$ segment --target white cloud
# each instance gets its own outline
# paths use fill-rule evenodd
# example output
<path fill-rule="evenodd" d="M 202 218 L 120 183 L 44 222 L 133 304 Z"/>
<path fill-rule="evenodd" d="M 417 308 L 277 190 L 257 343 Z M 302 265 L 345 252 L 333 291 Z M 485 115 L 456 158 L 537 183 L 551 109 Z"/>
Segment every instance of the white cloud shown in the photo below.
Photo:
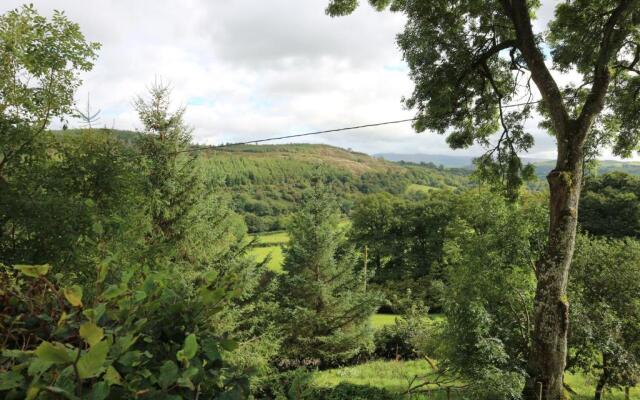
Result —
<path fill-rule="evenodd" d="M 88 39 L 103 43 L 95 69 L 84 76 L 84 84 L 76 97 L 82 102 L 91 94 L 92 104 L 102 109 L 102 124 L 122 129 L 132 129 L 141 127 L 131 104 L 134 95 L 144 93 L 146 86 L 158 77 L 171 82 L 176 103 L 188 105 L 186 118 L 195 128 L 195 138 L 199 142 L 211 144 L 246 140 L 413 117 L 413 113 L 403 109 L 399 99 L 411 93 L 413 86 L 395 42 L 395 35 L 403 29 L 403 16 L 387 12 L 378 13 L 366 6 L 360 7 L 351 17 L 331 18 L 323 14 L 328 0 L 135 0 L 111 0 L 93 1 L 61 0 L 55 2 L 55 8 L 64 10 L 71 20 L 78 22 Z M 443 136 L 432 134 L 414 134 L 409 123 L 351 132 L 304 138 L 303 141 L 327 143 L 367 152 L 450 153 Z M 532 156 L 550 155 L 553 151 L 553 139 L 538 131 L 539 144 L 533 149 Z M 32 0 L 41 13 L 50 15 L 54 2 L 47 0 Z M 553 7 L 545 6 L 535 28 L 540 31 L 552 13 Z M 20 0 L 3 0 L 0 12 L 20 6 Z M 476 147 L 458 154 L 479 154 L 481 150 Z"/>

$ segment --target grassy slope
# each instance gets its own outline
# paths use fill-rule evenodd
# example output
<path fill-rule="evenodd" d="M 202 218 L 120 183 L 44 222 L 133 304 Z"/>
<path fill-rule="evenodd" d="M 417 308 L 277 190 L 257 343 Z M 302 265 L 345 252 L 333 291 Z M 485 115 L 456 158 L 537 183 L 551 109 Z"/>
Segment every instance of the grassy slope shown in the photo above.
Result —
<path fill-rule="evenodd" d="M 361 385 L 367 385 L 386 389 L 392 392 L 401 393 L 407 389 L 412 379 L 417 376 L 423 376 L 432 371 L 428 363 L 422 360 L 400 361 L 393 361 L 379 360 L 353 366 L 323 371 L 315 373 L 313 383 L 320 387 L 333 387 L 342 382 Z M 566 374 L 566 381 L 571 388 L 576 391 L 577 395 L 571 398 L 575 400 L 585 400 L 593 398 L 595 381 L 583 375 Z M 615 390 L 607 393 L 604 398 L 608 400 L 623 400 L 624 394 L 620 391 Z M 630 393 L 630 399 L 640 398 L 640 388 L 633 388 Z M 443 391 L 434 392 L 430 399 L 445 399 L 446 395 Z M 457 399 L 455 392 L 452 392 L 452 398 Z"/>

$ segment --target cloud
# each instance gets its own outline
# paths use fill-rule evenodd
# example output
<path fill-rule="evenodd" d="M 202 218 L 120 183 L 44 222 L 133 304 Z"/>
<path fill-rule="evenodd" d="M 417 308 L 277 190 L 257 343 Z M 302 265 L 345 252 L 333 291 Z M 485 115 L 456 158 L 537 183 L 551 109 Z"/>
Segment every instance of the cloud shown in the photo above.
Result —
<path fill-rule="evenodd" d="M 89 92 L 93 104 L 102 110 L 102 124 L 122 129 L 141 128 L 131 102 L 135 95 L 144 93 L 148 85 L 158 78 L 171 82 L 175 104 L 187 106 L 186 120 L 193 126 L 196 141 L 211 144 L 240 141 L 413 117 L 413 112 L 403 109 L 400 99 L 411 94 L 413 86 L 395 41 L 405 22 L 402 15 L 387 12 L 379 13 L 366 6 L 360 7 L 351 17 L 331 18 L 323 14 L 328 0 L 183 0 L 179 2 L 166 0 L 110 0 L 94 1 L 58 0 L 54 7 L 64 10 L 70 19 L 78 23 L 88 39 L 103 44 L 94 70 L 83 76 L 84 82 L 76 97 L 83 104 Z M 444 137 L 436 134 L 415 134 L 408 123 L 305 138 L 304 141 L 326 143 L 367 152 L 450 153 Z M 539 144 L 533 149 L 533 156 L 553 154 L 553 139 L 536 129 Z M 33 0 L 34 5 L 45 15 L 51 14 L 53 1 Z M 552 14 L 552 7 L 543 7 L 538 24 L 542 27 Z M 21 0 L 3 0 L 0 12 L 20 6 Z M 474 147 L 457 153 L 478 155 L 482 149 Z"/>

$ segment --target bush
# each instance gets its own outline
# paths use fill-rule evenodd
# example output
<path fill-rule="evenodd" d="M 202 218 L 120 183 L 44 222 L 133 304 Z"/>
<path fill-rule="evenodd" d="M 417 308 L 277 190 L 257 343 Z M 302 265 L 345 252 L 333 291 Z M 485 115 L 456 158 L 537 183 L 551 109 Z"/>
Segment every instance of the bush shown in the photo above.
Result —
<path fill-rule="evenodd" d="M 428 315 L 428 308 L 420 305 L 414 305 L 406 308 L 404 313 L 396 319 L 394 324 L 383 327 L 375 332 L 374 339 L 375 349 L 374 356 L 386 359 L 405 360 L 414 359 L 424 355 L 424 343 L 427 342 L 431 334 L 431 322 Z"/>
<path fill-rule="evenodd" d="M 50 278 L 48 265 L 29 266 L 22 265 L 13 270 L 3 266 L 0 270 L 0 335 L 3 339 L 3 350 L 0 359 L 0 396 L 5 399 L 90 398 L 94 400 L 132 398 L 144 394 L 147 398 L 186 399 L 230 393 L 240 397 L 248 395 L 248 379 L 225 364 L 221 355 L 237 346 L 232 340 L 213 337 L 206 328 L 196 322 L 200 313 L 215 313 L 221 303 L 228 300 L 234 284 L 229 280 L 225 286 L 210 289 L 210 279 L 190 296 L 185 296 L 181 282 L 169 273 L 148 273 L 138 279 L 133 279 L 133 273 L 126 274 L 115 283 L 107 284 L 107 268 L 101 267 L 95 285 L 63 286 L 69 278 L 59 274 Z M 96 296 L 87 296 L 93 290 Z"/>

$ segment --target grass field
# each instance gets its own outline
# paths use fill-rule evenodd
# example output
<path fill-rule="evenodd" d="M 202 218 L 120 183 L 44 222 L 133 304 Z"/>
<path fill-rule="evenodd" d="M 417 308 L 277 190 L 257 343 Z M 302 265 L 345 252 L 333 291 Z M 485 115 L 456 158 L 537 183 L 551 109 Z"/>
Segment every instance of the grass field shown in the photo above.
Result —
<path fill-rule="evenodd" d="M 282 272 L 283 255 L 281 246 L 277 245 L 276 246 L 260 247 L 255 247 L 250 250 L 249 254 L 253 256 L 258 262 L 262 262 L 267 256 L 271 257 L 267 265 L 270 270 L 277 272 Z"/>
<path fill-rule="evenodd" d="M 429 186 L 417 184 L 409 184 L 404 192 L 409 193 L 418 192 L 427 193 L 433 190 L 437 190 L 438 189 Z"/>
<path fill-rule="evenodd" d="M 397 318 L 397 315 L 391 314 L 374 314 L 371 318 L 371 324 L 374 329 L 379 329 L 387 325 L 391 325 L 395 323 L 395 319 Z"/>
<path fill-rule="evenodd" d="M 428 363 L 422 360 L 398 361 L 379 360 L 353 366 L 317 372 L 314 375 L 313 384 L 319 387 L 332 387 L 344 382 L 359 385 L 367 385 L 385 389 L 395 393 L 402 393 L 407 390 L 412 379 L 417 376 L 423 376 L 432 371 Z M 581 375 L 566 374 L 565 378 L 568 385 L 578 393 L 571 398 L 574 400 L 585 400 L 593 398 L 595 381 Z M 622 391 L 610 391 L 603 396 L 603 400 L 624 400 L 624 395 Z M 446 393 L 442 391 L 434 391 L 430 397 L 413 397 L 413 399 L 430 399 L 435 400 L 446 399 Z M 640 388 L 633 388 L 630 393 L 630 399 L 640 399 Z M 457 399 L 456 393 L 452 392 L 451 399 Z"/>
<path fill-rule="evenodd" d="M 277 232 L 271 232 L 262 234 L 252 235 L 257 239 L 258 243 L 262 245 L 267 244 L 283 244 L 288 242 L 289 240 L 288 234 L 284 231 L 279 231 Z"/>

